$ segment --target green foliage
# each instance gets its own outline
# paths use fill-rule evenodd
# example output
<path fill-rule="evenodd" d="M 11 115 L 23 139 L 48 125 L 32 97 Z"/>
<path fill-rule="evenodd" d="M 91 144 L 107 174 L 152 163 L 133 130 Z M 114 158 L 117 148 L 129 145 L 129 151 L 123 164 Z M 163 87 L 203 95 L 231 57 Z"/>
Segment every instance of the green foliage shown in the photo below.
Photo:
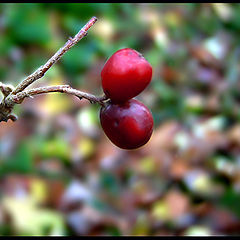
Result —
<path fill-rule="evenodd" d="M 34 170 L 33 165 L 33 154 L 29 147 L 28 143 L 26 142 L 22 142 L 18 147 L 15 153 L 2 161 L 1 164 L 0 171 L 0 175 L 3 175 L 11 173 L 21 173 L 25 174 L 30 173 Z"/>
<path fill-rule="evenodd" d="M 47 44 L 50 40 L 49 16 L 45 11 L 39 8 L 40 4 L 14 4 L 7 7 L 6 12 L 6 16 L 7 20 L 6 23 L 6 27 L 8 31 L 8 37 L 13 40 L 15 44 L 24 44 L 22 45 L 33 44 L 33 45 L 37 44 L 41 46 Z"/>

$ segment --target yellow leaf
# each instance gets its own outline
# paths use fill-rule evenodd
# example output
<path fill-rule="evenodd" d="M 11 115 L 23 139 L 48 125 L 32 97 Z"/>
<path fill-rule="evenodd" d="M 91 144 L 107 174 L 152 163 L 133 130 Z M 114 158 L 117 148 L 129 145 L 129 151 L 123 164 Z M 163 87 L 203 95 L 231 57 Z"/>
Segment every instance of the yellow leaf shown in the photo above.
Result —
<path fill-rule="evenodd" d="M 95 144 L 94 143 L 91 139 L 87 138 L 82 139 L 79 143 L 79 147 L 81 154 L 84 158 L 86 158 L 90 156 L 94 153 L 95 148 Z"/>
<path fill-rule="evenodd" d="M 161 221 L 168 220 L 170 216 L 170 212 L 168 206 L 168 204 L 164 201 L 157 201 L 154 205 L 152 211 L 153 217 L 157 219 L 158 220 L 163 220 Z"/>
<path fill-rule="evenodd" d="M 47 93 L 49 94 L 45 94 L 45 97 L 41 105 L 40 106 L 41 110 L 45 113 L 52 116 L 56 115 L 60 113 L 66 112 L 68 110 L 72 103 L 72 101 L 67 94 L 61 93 Z M 52 78 L 49 85 L 53 86 L 56 85 L 64 85 L 67 83 L 64 83 L 64 79 L 60 77 L 56 77 Z"/>
<path fill-rule="evenodd" d="M 25 235 L 23 236 L 30 235 L 38 236 L 51 235 L 64 235 L 64 220 L 62 215 L 56 212 L 42 208 L 38 208 L 37 204 L 35 199 L 29 196 L 26 196 L 21 198 L 7 197 L 2 198 L 2 204 L 5 209 L 11 217 L 14 230 L 18 235 Z M 46 233 L 46 228 L 50 230 Z"/>
<path fill-rule="evenodd" d="M 139 164 L 140 170 L 141 172 L 145 174 L 150 174 L 154 172 L 156 168 L 155 165 L 154 159 L 151 157 L 146 157 L 140 160 L 140 166 Z"/>
<path fill-rule="evenodd" d="M 31 181 L 30 190 L 30 195 L 39 203 L 44 203 L 45 199 L 46 201 L 47 195 L 47 188 L 46 183 L 42 180 L 38 179 L 34 179 Z"/>
<path fill-rule="evenodd" d="M 148 235 L 149 233 L 149 225 L 147 217 L 144 215 L 140 215 L 137 219 L 137 220 L 132 232 L 132 235 L 139 236 Z"/>

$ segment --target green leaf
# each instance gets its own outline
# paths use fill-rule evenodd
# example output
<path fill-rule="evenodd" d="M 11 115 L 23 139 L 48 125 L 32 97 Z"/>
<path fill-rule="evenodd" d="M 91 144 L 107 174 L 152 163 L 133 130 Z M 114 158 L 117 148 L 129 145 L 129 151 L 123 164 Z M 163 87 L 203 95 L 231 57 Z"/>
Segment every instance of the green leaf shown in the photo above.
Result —
<path fill-rule="evenodd" d="M 8 9 L 7 16 L 6 15 L 7 23 L 8 35 L 15 43 L 20 44 L 37 44 L 42 45 L 47 44 L 50 40 L 50 32 L 49 15 L 44 11 L 40 9 L 38 4 L 17 4 L 13 5 L 10 5 Z"/>
<path fill-rule="evenodd" d="M 240 218 L 240 210 L 239 206 L 240 198 L 240 194 L 236 192 L 231 188 L 228 188 L 223 195 L 219 200 L 219 204 L 224 207 L 225 207 L 230 210 Z"/>
<path fill-rule="evenodd" d="M 33 171 L 33 155 L 31 150 L 27 143 L 28 142 L 22 142 L 18 147 L 16 151 L 13 155 L 6 159 L 2 162 L 2 166 L 0 168 L 0 175 L 2 174 L 6 174 L 10 172 L 25 173 L 29 173 Z"/>

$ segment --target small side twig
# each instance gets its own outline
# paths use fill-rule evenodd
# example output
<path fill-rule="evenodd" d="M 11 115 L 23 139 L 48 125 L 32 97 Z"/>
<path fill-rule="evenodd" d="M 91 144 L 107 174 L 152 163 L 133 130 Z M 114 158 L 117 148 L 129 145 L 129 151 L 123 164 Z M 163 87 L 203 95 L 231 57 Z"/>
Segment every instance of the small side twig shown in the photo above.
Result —
<path fill-rule="evenodd" d="M 97 18 L 96 17 L 92 17 L 88 22 L 74 37 L 75 38 L 69 38 L 69 39 L 62 48 L 59 49 L 48 61 L 25 79 L 20 83 L 12 93 L 12 94 L 16 94 L 21 91 L 23 90 L 35 81 L 43 77 L 47 70 L 49 70 L 51 66 L 57 62 L 63 55 L 65 53 L 76 44 L 86 35 L 89 28 L 93 26 L 93 25 L 97 20 Z"/>
<path fill-rule="evenodd" d="M 83 37 L 87 35 L 87 31 L 92 27 L 97 20 L 97 17 L 92 17 L 82 29 L 72 38 L 70 37 L 63 47 L 58 50 L 45 64 L 41 66 L 34 72 L 17 85 L 16 89 L 10 85 L 7 85 L 0 82 L 0 90 L 3 94 L 3 98 L 0 104 L 0 121 L 8 121 L 9 118 L 13 121 L 17 121 L 17 117 L 12 113 L 13 108 L 15 104 L 20 104 L 27 97 L 32 97 L 35 95 L 46 93 L 54 92 L 58 92 L 65 93 L 77 96 L 80 99 L 84 98 L 88 100 L 92 103 L 98 103 L 102 105 L 107 98 L 105 95 L 98 97 L 94 95 L 80 91 L 71 87 L 67 85 L 62 85 L 42 87 L 26 90 L 25 89 L 34 82 L 39 79 L 42 78 L 47 71 L 69 50 L 80 41 Z"/>
<path fill-rule="evenodd" d="M 105 100 L 107 100 L 107 98 L 105 95 L 103 96 L 98 97 L 92 94 L 87 93 L 73 88 L 68 85 L 55 85 L 57 86 L 53 86 L 41 87 L 23 91 L 18 93 L 12 97 L 12 99 L 16 104 L 20 104 L 26 97 L 32 97 L 35 95 L 41 94 L 54 92 L 65 93 L 73 95 L 79 98 L 80 100 L 84 98 L 85 99 L 86 99 L 92 103 L 98 103 L 102 105 L 103 105 Z M 7 100 L 6 103 L 7 104 L 8 104 Z"/>

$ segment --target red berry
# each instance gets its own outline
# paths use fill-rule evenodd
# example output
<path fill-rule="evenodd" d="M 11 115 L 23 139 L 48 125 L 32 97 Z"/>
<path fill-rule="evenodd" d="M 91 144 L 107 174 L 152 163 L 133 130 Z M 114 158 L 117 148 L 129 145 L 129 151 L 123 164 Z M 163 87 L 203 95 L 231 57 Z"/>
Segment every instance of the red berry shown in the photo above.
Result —
<path fill-rule="evenodd" d="M 121 103 L 126 101 L 136 96 L 145 89 L 150 82 L 152 77 L 152 67 L 141 54 L 134 50 L 129 48 L 125 48 L 117 51 L 108 59 L 103 68 L 101 74 L 102 82 L 102 86 L 105 94 L 115 103 Z"/>
<path fill-rule="evenodd" d="M 100 121 L 103 129 L 105 133 L 112 142 L 117 146 L 124 149 L 134 149 L 140 147 L 148 142 L 152 134 L 153 128 L 153 118 L 151 113 L 147 107 L 142 103 L 134 99 L 132 99 L 122 104 L 113 104 L 111 103 L 106 106 L 101 108 L 100 115 Z"/>

